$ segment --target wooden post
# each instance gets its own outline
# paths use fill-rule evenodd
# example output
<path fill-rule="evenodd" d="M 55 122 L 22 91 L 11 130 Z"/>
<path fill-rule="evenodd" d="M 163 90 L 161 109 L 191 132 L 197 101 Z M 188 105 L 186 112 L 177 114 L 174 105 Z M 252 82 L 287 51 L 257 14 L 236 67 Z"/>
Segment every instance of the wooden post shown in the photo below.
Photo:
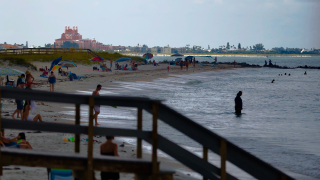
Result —
<path fill-rule="evenodd" d="M 223 139 L 221 139 L 220 151 L 221 163 L 221 167 L 220 171 L 221 170 L 220 174 L 221 180 L 226 180 L 226 160 L 227 158 L 226 147 L 227 149 L 226 145 L 226 141 Z"/>
<path fill-rule="evenodd" d="M 142 109 L 140 108 L 138 108 L 137 121 L 137 128 L 138 130 L 142 130 Z M 138 138 L 137 139 L 137 158 L 142 158 L 142 139 Z M 143 178 L 137 174 L 135 174 L 135 180 L 139 180 Z"/>
<path fill-rule="evenodd" d="M 208 161 L 208 148 L 207 148 L 203 146 L 203 159 L 207 161 Z M 207 178 L 203 177 L 203 180 L 209 180 Z"/>
<path fill-rule="evenodd" d="M 80 104 L 76 104 L 76 108 L 75 121 L 76 119 L 75 123 L 76 125 L 80 125 Z M 79 134 L 75 134 L 75 152 L 78 153 L 80 152 L 80 136 Z"/>
<path fill-rule="evenodd" d="M 281 180 L 287 180 L 287 176 L 285 174 L 281 174 Z"/>
<path fill-rule="evenodd" d="M 157 129 L 158 123 L 157 124 L 158 116 L 158 103 L 154 102 L 152 106 L 153 121 L 152 134 L 152 176 L 153 178 L 151 179 L 158 179 L 159 168 L 157 156 L 158 142 L 158 133 Z"/>
<path fill-rule="evenodd" d="M 1 155 L 1 145 L 0 148 L 0 176 L 4 175 L 3 174 L 2 162 Z M 1 129 L 2 121 L 1 120 L 2 110 L 1 112 L 2 108 L 0 111 L 0 131 Z M 0 103 L 1 105 L 1 101 L 2 95 L 1 93 L 2 93 L 0 89 Z"/>
<path fill-rule="evenodd" d="M 142 158 L 142 140 L 141 138 L 137 138 L 137 158 Z M 138 108 L 138 117 L 137 128 L 138 130 L 142 130 L 142 109 L 140 108 Z"/>
<path fill-rule="evenodd" d="M 94 133 L 93 118 L 94 120 L 93 113 L 94 103 L 94 99 L 95 98 L 91 97 L 89 99 L 89 118 L 88 135 L 88 152 L 87 159 L 88 157 L 87 170 L 87 180 L 93 180 L 94 173 L 93 168 L 93 139 Z"/>

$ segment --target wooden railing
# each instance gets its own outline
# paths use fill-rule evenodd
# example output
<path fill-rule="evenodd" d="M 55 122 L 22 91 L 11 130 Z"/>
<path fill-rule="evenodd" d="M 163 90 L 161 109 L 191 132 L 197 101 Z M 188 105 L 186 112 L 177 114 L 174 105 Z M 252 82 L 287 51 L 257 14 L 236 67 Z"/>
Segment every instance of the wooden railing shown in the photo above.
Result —
<path fill-rule="evenodd" d="M 24 48 L 22 49 L 0 49 L 0 54 L 11 54 L 15 55 L 22 54 L 48 54 L 65 53 L 89 53 L 93 55 L 94 56 L 96 56 L 96 54 L 92 51 L 90 49 L 86 49 L 70 48 L 71 49 L 67 48 Z"/>
<path fill-rule="evenodd" d="M 202 175 L 204 179 L 238 179 L 226 172 L 226 160 L 232 163 L 257 179 L 274 180 L 291 180 L 292 178 L 284 173 L 247 152 L 220 136 L 175 111 L 163 104 L 158 100 L 154 100 L 147 98 L 124 97 L 108 96 L 94 96 L 54 93 L 32 90 L 25 90 L 2 87 L 0 89 L 0 98 L 26 99 L 31 100 L 76 104 L 75 125 L 52 123 L 41 123 L 2 119 L 0 117 L 0 128 L 15 129 L 36 130 L 54 132 L 72 133 L 76 134 L 75 139 L 75 151 L 77 154 L 80 150 L 80 134 L 88 134 L 88 151 L 86 160 L 87 164 L 82 168 L 86 168 L 86 179 L 92 180 L 93 170 L 110 169 L 110 164 L 103 167 L 97 167 L 93 165 L 97 160 L 93 158 L 93 135 L 137 137 L 137 158 L 142 158 L 142 140 L 152 144 L 152 157 L 150 173 L 146 172 L 144 175 L 138 174 L 142 172 L 138 171 L 134 172 L 137 174 L 136 179 L 142 179 L 152 177 L 152 179 L 165 179 L 160 170 L 157 155 L 157 149 L 161 150 L 196 172 Z M 93 125 L 93 109 L 94 105 L 101 105 L 131 107 L 136 107 L 138 112 L 137 119 L 137 130 L 95 127 Z M 160 135 L 157 130 L 158 120 L 159 119 L 191 138 L 203 146 L 203 158 L 199 157 Z M 145 110 L 153 115 L 152 122 L 152 131 L 142 131 L 142 110 Z M 89 105 L 89 126 L 80 126 L 80 104 Z M 221 156 L 221 169 L 208 162 L 208 149 Z M 132 172 L 126 160 L 122 165 L 126 162 L 129 168 L 114 168 L 111 170 L 122 172 Z M 0 160 L 4 165 L 3 158 L 9 157 L 7 150 L 0 155 Z M 137 163 L 144 164 L 147 162 L 137 161 Z M 70 164 L 69 169 L 74 169 Z M 56 166 L 61 167 L 58 163 Z"/>

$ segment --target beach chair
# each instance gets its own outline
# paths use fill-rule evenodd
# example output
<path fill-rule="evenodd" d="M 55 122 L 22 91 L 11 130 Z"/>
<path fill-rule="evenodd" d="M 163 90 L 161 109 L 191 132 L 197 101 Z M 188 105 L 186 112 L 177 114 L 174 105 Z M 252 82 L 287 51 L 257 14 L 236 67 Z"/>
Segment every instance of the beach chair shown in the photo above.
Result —
<path fill-rule="evenodd" d="M 7 79 L 6 86 L 13 87 L 15 87 L 14 80 L 9 80 L 9 76 L 7 74 Z M 11 86 L 11 84 L 12 84 L 12 85 Z"/>
<path fill-rule="evenodd" d="M 55 169 L 47 168 L 48 178 L 48 180 L 74 180 L 74 177 L 72 175 L 72 170 L 62 169 Z"/>

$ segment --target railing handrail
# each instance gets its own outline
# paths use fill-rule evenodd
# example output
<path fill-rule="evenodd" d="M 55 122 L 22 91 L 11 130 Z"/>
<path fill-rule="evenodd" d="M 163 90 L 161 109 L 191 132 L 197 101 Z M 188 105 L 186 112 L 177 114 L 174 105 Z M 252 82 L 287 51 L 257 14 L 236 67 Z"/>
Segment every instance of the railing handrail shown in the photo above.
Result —
<path fill-rule="evenodd" d="M 247 152 L 204 127 L 177 112 L 163 104 L 158 100 L 152 100 L 148 98 L 119 97 L 111 96 L 97 96 L 79 95 L 59 93 L 54 93 L 41 91 L 31 90 L 16 89 L 4 87 L 0 87 L 1 97 L 6 98 L 29 99 L 56 102 L 79 104 L 89 104 L 89 98 L 94 98 L 95 104 L 100 105 L 135 107 L 142 108 L 151 113 L 152 113 L 152 103 L 158 103 L 159 107 L 159 111 L 158 118 L 191 138 L 205 147 L 220 155 L 222 150 L 220 149 L 221 141 L 226 141 L 226 146 L 227 160 L 258 179 L 281 179 L 285 177 L 288 179 L 293 179 L 284 173 Z M 145 136 L 139 138 L 147 140 L 148 138 Z"/>

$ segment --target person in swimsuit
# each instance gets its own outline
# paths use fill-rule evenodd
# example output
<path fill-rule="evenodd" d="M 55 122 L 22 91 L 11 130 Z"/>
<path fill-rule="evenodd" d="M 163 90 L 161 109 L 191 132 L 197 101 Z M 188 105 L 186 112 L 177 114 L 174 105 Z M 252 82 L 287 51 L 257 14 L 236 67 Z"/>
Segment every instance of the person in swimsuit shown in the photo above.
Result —
<path fill-rule="evenodd" d="M 16 99 L 15 102 L 15 103 L 17 106 L 17 108 L 14 112 L 11 117 L 14 119 L 15 119 L 14 116 L 17 112 L 17 118 L 20 118 L 19 115 L 20 113 L 21 117 L 22 120 L 23 112 L 23 100 Z M 20 82 L 18 87 L 17 88 L 23 89 L 23 88 L 25 84 L 24 82 Z"/>
<path fill-rule="evenodd" d="M 40 114 L 37 114 L 32 120 L 29 115 L 30 114 L 31 106 L 34 102 L 33 102 L 30 100 L 26 100 L 25 103 L 23 110 L 23 114 L 22 119 L 24 121 L 33 121 L 37 122 L 38 121 L 43 122 L 42 117 Z"/>
<path fill-rule="evenodd" d="M 95 114 L 94 115 L 95 121 L 95 125 L 99 125 L 101 124 L 98 124 L 97 120 L 98 116 L 99 113 L 100 115 L 100 105 L 95 105 L 94 108 Z M 101 90 L 102 86 L 99 84 L 98 84 L 96 89 L 97 90 L 93 91 L 92 95 L 95 95 L 100 96 L 99 91 Z"/>
<path fill-rule="evenodd" d="M 56 82 L 56 77 L 53 72 L 52 70 L 51 73 L 49 77 L 48 78 L 47 84 L 48 82 L 50 85 L 50 91 L 54 92 L 52 91 L 54 91 L 54 86 Z"/>
<path fill-rule="evenodd" d="M 28 70 L 27 70 L 25 74 L 26 74 L 26 84 L 31 84 L 34 80 L 34 78 Z"/>
<path fill-rule="evenodd" d="M 239 91 L 235 99 L 235 112 L 237 115 L 241 115 L 242 105 L 242 100 L 240 96 L 242 95 L 242 91 Z"/>
<path fill-rule="evenodd" d="M 190 62 L 186 61 L 186 69 L 188 72 L 188 67 L 189 63 Z"/>
<path fill-rule="evenodd" d="M 114 60 L 110 59 L 110 69 L 112 72 L 112 65 L 113 61 Z"/>
<path fill-rule="evenodd" d="M 180 64 L 181 70 L 183 70 L 183 63 L 181 59 Z"/>
<path fill-rule="evenodd" d="M 1 130 L 0 135 L 0 139 L 1 147 L 8 147 L 22 149 L 32 149 L 32 147 L 28 145 L 28 144 L 24 142 L 20 144 L 17 143 L 18 140 L 20 140 L 20 136 L 14 137 L 16 138 L 9 139 L 5 138 L 2 133 L 4 132 L 4 129 L 3 132 Z"/>
<path fill-rule="evenodd" d="M 106 136 L 107 141 L 100 145 L 100 154 L 103 155 L 110 156 L 114 156 L 119 157 L 118 150 L 118 146 L 117 144 L 112 142 L 114 138 L 113 136 Z M 101 172 L 101 180 L 120 180 L 120 177 L 118 172 Z"/>
<path fill-rule="evenodd" d="M 169 71 L 170 67 L 168 65 L 167 69 L 169 73 Z"/>

